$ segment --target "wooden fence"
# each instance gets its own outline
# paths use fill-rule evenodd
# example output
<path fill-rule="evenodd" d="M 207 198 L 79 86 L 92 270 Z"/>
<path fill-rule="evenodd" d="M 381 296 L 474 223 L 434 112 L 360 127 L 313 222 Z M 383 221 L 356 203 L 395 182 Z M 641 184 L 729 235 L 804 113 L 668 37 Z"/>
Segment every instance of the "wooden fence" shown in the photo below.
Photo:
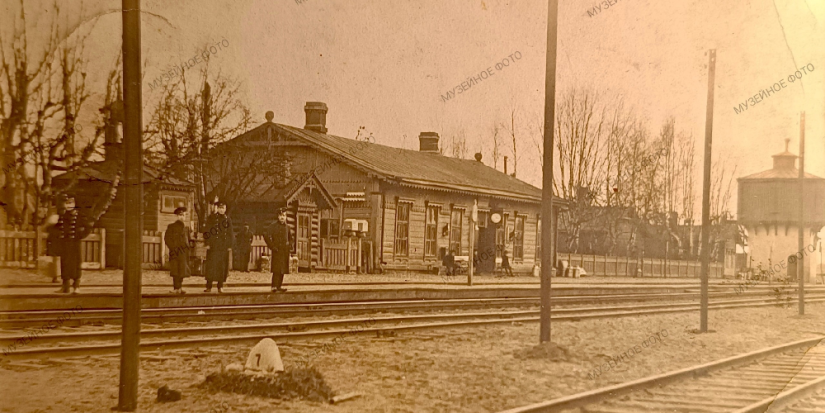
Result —
<path fill-rule="evenodd" d="M 32 231 L 0 230 L 0 267 L 9 268 L 34 268 L 36 263 L 36 257 L 45 255 L 47 234 L 44 232 L 40 234 L 39 251 L 35 254 L 35 242 L 36 233 Z M 105 240 L 106 234 L 105 229 L 95 228 L 81 243 L 81 265 L 83 269 L 98 269 L 105 268 Z"/>
<path fill-rule="evenodd" d="M 349 242 L 333 243 L 321 239 L 321 265 L 323 270 L 338 271 L 348 271 L 352 270 L 357 272 L 361 271 L 360 247 L 361 239 L 357 238 Z"/>
<path fill-rule="evenodd" d="M 251 249 L 250 258 L 249 268 L 260 269 L 260 259 L 263 255 L 267 255 L 271 257 L 271 252 L 266 244 L 262 235 L 253 235 L 253 240 L 251 245 Z"/>
<path fill-rule="evenodd" d="M 651 277 L 680 277 L 699 278 L 701 269 L 701 263 L 696 261 L 667 260 L 667 266 L 664 259 L 641 258 L 639 259 L 627 257 L 603 256 L 567 253 L 558 253 L 558 260 L 566 260 L 570 266 L 578 266 L 584 268 L 588 275 L 595 276 L 618 277 L 630 277 L 634 276 Z M 721 278 L 724 271 L 723 264 L 710 262 L 709 276 Z"/>
<path fill-rule="evenodd" d="M 35 254 L 34 247 L 35 231 L 0 230 L 0 268 L 34 268 L 36 263 L 36 256 L 45 256 L 45 250 L 47 235 L 44 230 L 40 235 L 39 254 Z M 86 269 L 102 269 L 106 267 L 106 230 L 101 228 L 94 228 L 90 234 L 81 241 L 81 268 Z M 168 257 L 166 255 L 162 232 L 144 231 L 143 238 L 143 246 L 142 263 L 145 268 L 156 268 L 163 265 Z"/>

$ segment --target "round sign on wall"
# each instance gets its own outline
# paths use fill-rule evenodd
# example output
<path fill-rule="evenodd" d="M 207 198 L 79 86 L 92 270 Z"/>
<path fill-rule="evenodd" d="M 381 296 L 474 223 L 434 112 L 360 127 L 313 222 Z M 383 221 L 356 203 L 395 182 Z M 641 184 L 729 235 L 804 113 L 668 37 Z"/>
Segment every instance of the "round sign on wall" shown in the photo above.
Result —
<path fill-rule="evenodd" d="M 498 213 L 493 213 L 490 217 L 491 221 L 495 224 L 498 224 L 501 220 L 501 215 Z"/>

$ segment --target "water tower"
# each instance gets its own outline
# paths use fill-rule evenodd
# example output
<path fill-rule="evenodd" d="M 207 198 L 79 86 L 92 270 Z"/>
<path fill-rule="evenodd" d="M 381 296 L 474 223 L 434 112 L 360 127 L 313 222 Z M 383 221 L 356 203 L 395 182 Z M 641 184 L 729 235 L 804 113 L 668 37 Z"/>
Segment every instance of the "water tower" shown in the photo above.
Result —
<path fill-rule="evenodd" d="M 772 265 L 778 274 L 786 274 L 787 269 L 775 266 L 784 260 L 787 266 L 789 256 L 798 252 L 799 205 L 799 172 L 796 168 L 797 155 L 789 152 L 788 147 L 790 140 L 786 138 L 786 147 L 784 152 L 773 155 L 773 168 L 768 170 L 738 179 L 738 222 L 748 230 L 748 241 L 753 267 L 760 263 L 766 270 Z M 825 179 L 806 173 L 804 191 L 804 245 L 808 248 L 817 241 L 815 236 L 825 224 Z M 814 283 L 813 252 L 807 250 L 803 259 L 806 271 L 806 282 Z"/>

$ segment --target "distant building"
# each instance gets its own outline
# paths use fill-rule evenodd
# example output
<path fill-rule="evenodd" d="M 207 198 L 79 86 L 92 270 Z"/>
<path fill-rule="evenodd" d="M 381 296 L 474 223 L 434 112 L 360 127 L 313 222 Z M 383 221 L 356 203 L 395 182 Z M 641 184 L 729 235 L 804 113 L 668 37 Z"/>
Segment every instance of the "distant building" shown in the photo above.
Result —
<path fill-rule="evenodd" d="M 358 242 L 361 251 L 354 257 L 346 257 L 348 264 L 370 272 L 379 268 L 401 270 L 432 270 L 438 267 L 446 250 L 452 250 L 456 256 L 473 256 L 469 249 L 470 217 L 474 202 L 478 203 L 478 229 L 475 233 L 474 249 L 484 260 L 479 260 L 478 271 L 490 273 L 505 247 L 516 271 L 530 271 L 540 253 L 539 228 L 542 194 L 540 189 L 481 163 L 480 154 L 476 160 L 464 160 L 443 156 L 439 149 L 439 135 L 434 132 L 422 132 L 419 137 L 420 151 L 408 150 L 326 134 L 327 105 L 320 102 L 308 102 L 305 107 L 306 125 L 302 128 L 273 123 L 271 112 L 267 114 L 267 122 L 230 141 L 259 150 L 266 150 L 287 160 L 287 178 L 294 183 L 312 181 L 312 189 L 299 196 L 289 194 L 276 200 L 268 192 L 242 201 L 230 212 L 234 220 L 249 222 L 258 230 L 272 220 L 274 203 L 287 201 L 289 223 L 297 235 L 296 251 L 302 268 L 331 269 L 340 264 L 343 245 Z M 309 199 L 316 192 L 323 196 Z"/>
<path fill-rule="evenodd" d="M 772 169 L 738 179 L 738 222 L 747 229 L 751 263 L 755 268 L 760 262 L 765 270 L 774 265 L 775 270 L 784 274 L 787 270 L 775 266 L 783 261 L 787 264 L 789 257 L 799 252 L 798 241 L 799 215 L 799 171 L 796 167 L 796 155 L 788 151 L 788 139 L 784 152 L 773 156 L 774 164 Z M 805 177 L 804 200 L 805 211 L 804 220 L 804 245 L 808 250 L 802 254 L 805 267 L 808 271 L 806 281 L 814 282 L 815 271 L 812 258 L 815 253 L 810 251 L 818 248 L 816 235 L 825 224 L 825 179 L 806 173 Z M 789 274 L 791 278 L 796 278 L 795 274 Z"/>
<path fill-rule="evenodd" d="M 108 193 L 112 183 L 119 179 L 116 196 L 108 210 L 101 217 L 94 227 L 105 229 L 105 249 L 102 257 L 92 256 L 98 251 L 83 253 L 89 255 L 83 260 L 104 263 L 106 267 L 123 268 L 125 256 L 124 222 L 123 159 L 123 151 L 121 138 L 115 126 L 119 120 L 110 118 L 104 140 L 105 157 L 103 161 L 93 162 L 79 170 L 58 175 L 54 179 L 56 191 L 72 193 L 77 196 L 77 205 L 82 208 L 90 206 L 95 199 Z M 143 221 L 144 237 L 143 264 L 149 266 L 163 263 L 163 256 L 166 252 L 162 243 L 162 231 L 177 219 L 173 211 L 179 207 L 187 207 L 190 211 L 194 211 L 194 184 L 162 173 L 154 168 L 144 164 L 142 181 L 144 208 Z M 196 215 L 192 212 L 189 219 L 196 220 Z M 190 227 L 197 228 L 194 224 L 190 222 Z M 156 242 L 146 242 L 151 239 Z"/>

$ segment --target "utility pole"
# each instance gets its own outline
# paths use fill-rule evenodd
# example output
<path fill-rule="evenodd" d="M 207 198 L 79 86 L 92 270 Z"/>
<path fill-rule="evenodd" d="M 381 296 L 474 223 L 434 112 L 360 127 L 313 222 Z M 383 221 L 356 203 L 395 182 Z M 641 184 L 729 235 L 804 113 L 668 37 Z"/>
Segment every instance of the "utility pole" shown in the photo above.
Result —
<path fill-rule="evenodd" d="M 807 255 L 805 250 L 804 241 L 805 224 L 804 215 L 804 203 L 805 199 L 804 192 L 805 158 L 805 112 L 803 111 L 800 116 L 800 150 L 799 158 L 800 162 L 799 169 L 799 209 L 798 248 L 801 258 L 797 260 L 798 264 L 797 268 L 798 274 L 798 307 L 799 315 L 804 315 L 805 311 L 805 304 L 804 300 L 805 296 L 804 288 L 805 282 L 805 274 L 804 257 Z"/>
<path fill-rule="evenodd" d="M 122 41 L 124 97 L 123 152 L 124 161 L 125 229 L 125 266 L 123 278 L 123 313 L 119 397 L 118 410 L 131 412 L 136 410 L 138 398 L 140 327 L 143 208 L 142 173 L 143 163 L 142 140 L 141 49 L 140 0 L 122 0 L 122 17 L 123 37 Z"/>
<path fill-rule="evenodd" d="M 476 222 L 478 221 L 478 201 L 476 198 L 473 205 L 470 216 L 469 241 L 468 280 L 468 286 L 472 286 L 473 284 L 474 258 L 475 260 L 474 247 L 474 238 Z"/>
<path fill-rule="evenodd" d="M 553 223 L 554 219 L 553 208 L 554 138 L 556 58 L 557 52 L 558 0 L 548 0 L 547 42 L 545 88 L 545 103 L 543 157 L 542 201 L 541 214 L 542 218 L 541 283 L 540 342 L 549 342 L 551 338 L 551 278 L 554 270 L 553 253 L 555 249 L 553 237 Z"/>
<path fill-rule="evenodd" d="M 708 66 L 708 86 L 706 112 L 705 143 L 704 154 L 704 169 L 702 215 L 701 252 L 701 288 L 700 311 L 700 332 L 704 333 L 708 332 L 708 293 L 710 254 L 709 238 L 710 226 L 710 202 L 712 139 L 714 92 L 716 53 L 715 49 L 710 49 L 708 53 L 709 57 Z"/>

